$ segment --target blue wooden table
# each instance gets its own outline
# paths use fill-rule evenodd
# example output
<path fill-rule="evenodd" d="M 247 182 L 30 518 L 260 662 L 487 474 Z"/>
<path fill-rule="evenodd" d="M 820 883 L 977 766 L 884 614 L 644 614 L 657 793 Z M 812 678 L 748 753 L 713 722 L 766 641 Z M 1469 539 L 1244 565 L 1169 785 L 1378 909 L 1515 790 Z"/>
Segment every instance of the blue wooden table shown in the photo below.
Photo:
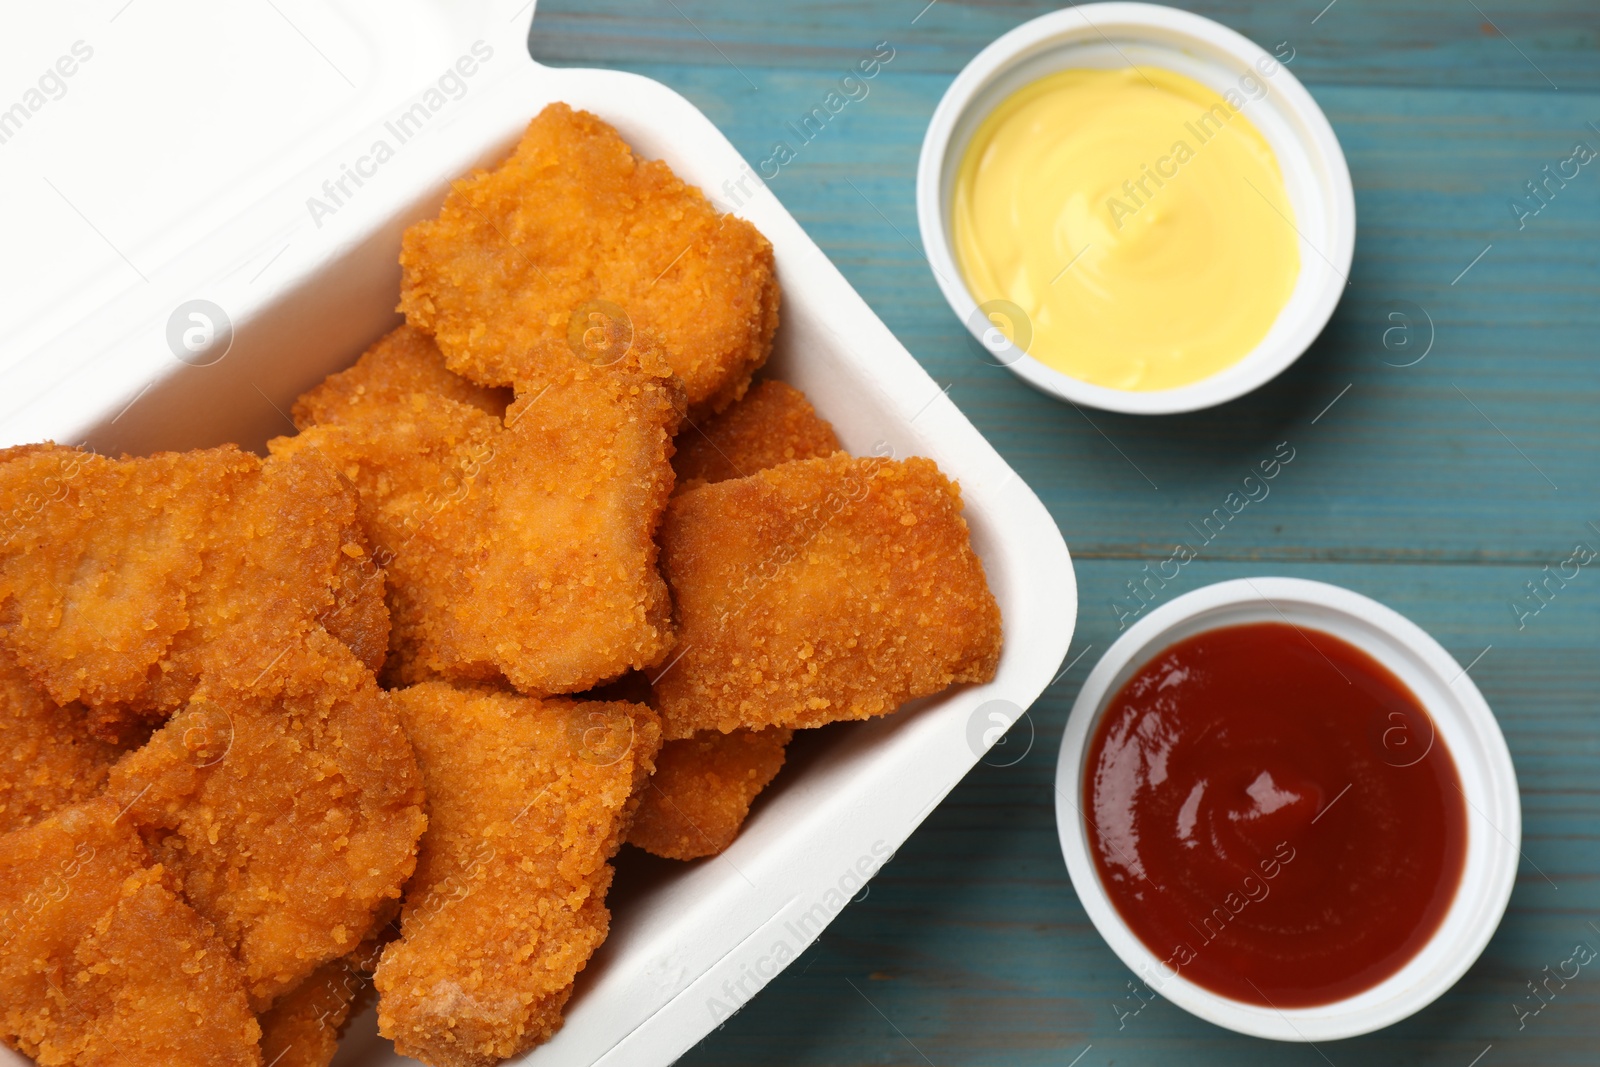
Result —
<path fill-rule="evenodd" d="M 1255 394 L 1210 412 L 1154 420 L 1074 411 L 983 361 L 941 298 L 919 250 L 913 203 L 915 163 L 927 119 L 957 70 L 991 39 L 1052 6 L 1026 0 L 847 3 L 836 0 L 540 0 L 530 47 L 542 62 L 633 69 L 684 92 L 754 161 L 881 41 L 894 51 L 882 74 L 786 166 L 770 186 L 913 353 L 1047 503 L 1076 558 L 1082 599 L 1073 656 L 1084 653 L 1013 730 L 1003 754 L 971 773 L 808 953 L 685 1059 L 688 1064 L 1207 1064 L 1474 1065 L 1600 1063 L 1600 962 L 1541 1002 L 1528 989 L 1584 942 L 1600 949 L 1600 564 L 1535 599 L 1528 591 L 1581 544 L 1600 545 L 1600 160 L 1533 202 L 1524 187 L 1585 144 L 1600 152 L 1600 8 L 1591 0 L 1225 0 L 1189 5 L 1274 50 L 1282 41 L 1343 142 L 1355 183 L 1360 228 L 1350 286 L 1326 333 L 1288 373 Z M 1064 720 L 1087 669 L 1117 635 L 1116 604 L 1146 562 L 1156 562 L 1283 440 L 1296 454 L 1266 500 L 1244 511 L 1162 595 L 1237 576 L 1283 573 L 1341 584 L 1376 598 L 1418 621 L 1466 664 L 1502 723 L 1522 785 L 1525 854 L 1508 913 L 1484 956 L 1451 993 L 1409 1020 L 1372 1036 L 1312 1048 L 1253 1040 L 1207 1025 L 1158 998 L 1137 1013 L 1130 975 L 1088 924 L 1056 846 L 1051 781 Z"/>

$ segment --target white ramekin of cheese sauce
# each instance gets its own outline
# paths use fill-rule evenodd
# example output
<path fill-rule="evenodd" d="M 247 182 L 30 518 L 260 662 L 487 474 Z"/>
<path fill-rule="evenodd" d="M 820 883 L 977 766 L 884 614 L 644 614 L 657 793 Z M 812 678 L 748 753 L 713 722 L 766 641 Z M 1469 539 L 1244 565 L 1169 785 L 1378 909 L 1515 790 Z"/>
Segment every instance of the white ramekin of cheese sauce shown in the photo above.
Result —
<path fill-rule="evenodd" d="M 991 359 L 1045 392 L 1099 409 L 1148 414 L 1188 411 L 1224 403 L 1267 382 L 1300 356 L 1324 327 L 1348 282 L 1356 229 L 1353 193 L 1346 160 L 1325 115 L 1287 67 L 1294 57 L 1292 41 L 1269 51 L 1204 17 L 1157 5 L 1106 2 L 1065 9 L 1027 22 L 988 45 L 954 80 L 931 119 L 919 163 L 917 199 L 920 229 L 931 267 L 947 300 Z"/>

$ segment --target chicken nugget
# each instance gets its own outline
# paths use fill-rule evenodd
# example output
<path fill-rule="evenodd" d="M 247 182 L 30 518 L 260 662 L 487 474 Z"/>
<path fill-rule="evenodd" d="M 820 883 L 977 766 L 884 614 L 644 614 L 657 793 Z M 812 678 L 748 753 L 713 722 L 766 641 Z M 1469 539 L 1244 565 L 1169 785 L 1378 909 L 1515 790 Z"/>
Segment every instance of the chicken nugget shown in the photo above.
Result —
<path fill-rule="evenodd" d="M 612 367 L 594 368 L 575 360 L 543 383 L 518 383 L 518 399 L 507 412 L 507 454 L 489 472 L 494 495 L 494 527 L 478 527 L 467 548 L 481 559 L 473 601 L 456 607 L 459 621 L 474 634 L 477 649 L 469 658 L 493 661 L 513 684 L 525 692 L 573 692 L 632 668 L 655 666 L 673 645 L 670 594 L 656 567 L 659 552 L 654 536 L 672 489 L 672 439 L 681 418 L 681 389 L 663 366 L 630 360 Z"/>
<path fill-rule="evenodd" d="M 142 747 L 113 768 L 108 790 L 146 834 L 155 856 L 174 874 L 190 903 L 210 922 L 244 967 L 252 1007 L 261 1011 L 323 963 L 348 954 L 368 934 L 385 904 L 397 898 L 415 866 L 417 842 L 425 826 L 421 775 L 386 694 L 377 688 L 370 671 L 341 644 L 319 630 L 274 649 L 241 639 L 215 649 L 192 700 Z"/>
<path fill-rule="evenodd" d="M 42 1064 L 173 1067 L 260 1066 L 259 1027 L 248 1007 L 239 966 L 204 920 L 172 892 L 159 865 L 154 868 L 136 830 L 111 799 L 103 797 L 62 809 L 34 825 L 0 837 L 0 1037 Z"/>
<path fill-rule="evenodd" d="M 388 642 L 389 618 L 383 600 L 383 572 L 372 564 L 358 520 L 358 491 L 325 457 L 310 454 L 260 461 L 250 456 L 255 473 L 229 500 L 211 503 L 210 509 L 226 517 L 190 596 L 190 625 L 177 635 L 164 663 L 165 678 L 153 685 L 160 707 L 176 708 L 190 697 L 211 646 L 223 640 L 256 644 L 256 651 L 276 653 L 296 636 L 323 630 L 343 643 L 373 671 L 382 665 Z"/>
<path fill-rule="evenodd" d="M 218 504 L 233 499 L 258 462 L 233 448 L 156 455 L 146 459 L 117 461 L 75 449 L 47 446 L 0 452 L 0 510 L 8 514 L 0 550 L 0 640 L 59 705 L 79 700 L 114 717 L 118 709 L 153 710 L 152 680 L 163 678 L 161 666 L 176 636 L 189 627 L 194 608 L 190 601 L 217 533 Z"/>
<path fill-rule="evenodd" d="M 334 374 L 298 399 L 293 410 L 294 423 L 301 429 L 321 423 L 342 421 L 354 409 L 382 409 L 395 404 L 422 404 L 438 396 L 474 407 L 498 420 L 514 398 L 510 388 L 485 388 L 449 370 L 430 335 L 404 324 L 374 343 L 349 370 Z"/>
<path fill-rule="evenodd" d="M 671 438 L 680 418 L 681 393 L 664 363 L 646 347 L 609 367 L 595 367 L 571 356 L 545 381 L 523 383 L 503 422 L 446 394 L 365 387 L 360 404 L 334 404 L 320 391 L 300 407 L 303 415 L 330 419 L 268 444 L 276 457 L 313 451 L 337 464 L 359 488 L 362 522 L 385 569 L 394 634 L 385 679 L 402 685 L 439 677 L 479 683 L 505 677 L 525 693 L 579 692 L 631 668 L 655 665 L 671 646 L 670 599 L 656 568 L 655 531 L 673 483 Z M 418 381 L 446 372 L 431 344 L 381 344 L 385 363 L 364 361 L 341 377 L 340 390 L 353 393 L 377 366 L 432 363 L 432 370 L 387 371 L 386 380 Z"/>
<path fill-rule="evenodd" d="M 380 571 L 371 566 L 356 523 L 356 493 L 322 457 L 265 462 L 231 447 L 117 460 L 53 445 L 0 452 L 0 509 L 11 508 L 0 537 L 0 641 L 57 704 L 84 703 L 96 734 L 117 743 L 164 719 L 192 694 L 206 648 L 232 630 L 250 631 L 280 645 L 295 634 L 323 628 L 348 643 L 373 666 L 381 665 L 389 631 Z"/>
<path fill-rule="evenodd" d="M 123 884 L 117 904 L 99 920 L 74 954 L 78 969 L 67 1010 L 96 1015 L 75 1062 L 120 1067 L 216 1067 L 222 1065 L 253 1067 L 262 1063 L 259 1045 L 260 1028 L 248 1005 L 240 968 L 209 925 L 164 883 L 160 866 L 131 875 Z"/>
<path fill-rule="evenodd" d="M 337 1053 L 340 1029 L 347 1023 L 354 993 L 347 995 L 343 985 L 348 975 L 343 959 L 322 965 L 293 990 L 284 994 L 259 1019 L 262 1032 L 261 1045 L 263 1060 L 274 1067 L 328 1067 Z"/>
<path fill-rule="evenodd" d="M 593 115 L 555 102 L 533 119 L 513 154 L 497 167 L 456 181 L 437 217 L 415 224 L 405 232 L 400 260 L 404 272 L 400 307 L 409 322 L 433 335 L 454 370 L 487 386 L 548 377 L 537 363 L 583 348 L 588 330 L 658 333 L 691 405 L 717 411 L 742 396 L 753 373 L 766 360 L 777 323 L 778 295 L 771 244 L 748 222 L 716 210 L 699 189 L 685 184 L 661 161 L 640 161 L 613 128 Z"/>
<path fill-rule="evenodd" d="M 1001 618 L 962 516 L 959 491 L 930 460 L 856 459 L 840 454 L 789 463 L 750 476 L 700 487 L 674 499 L 662 524 L 662 566 L 674 595 L 680 644 L 675 660 L 653 682 L 667 738 L 686 738 L 698 730 L 772 726 L 803 727 L 888 714 L 908 700 L 937 692 L 953 683 L 987 681 L 997 669 L 1001 640 Z"/>
<path fill-rule="evenodd" d="M 55 1062 L 72 1062 L 83 1029 L 91 1020 L 61 1017 L 76 970 L 72 955 L 100 918 L 117 904 L 124 881 L 145 868 L 149 856 L 130 822 L 118 819 L 119 805 L 103 797 L 62 809 L 29 827 L 0 836 L 0 1030 L 7 1043 L 37 1058 L 55 1046 L 67 1052 Z M 80 1032 L 65 1033 L 67 1025 L 75 1025 Z"/>
<path fill-rule="evenodd" d="M 349 955 L 321 966 L 294 989 L 280 997 L 260 1018 L 262 1058 L 269 1067 L 328 1067 L 337 1053 L 339 1038 L 348 1021 L 372 993 L 372 976 L 384 943 L 370 937 Z"/>
<path fill-rule="evenodd" d="M 90 735 L 86 712 L 79 706 L 59 707 L 33 685 L 9 651 L 0 646 L 0 833 L 23 827 L 60 808 L 94 796 L 102 790 L 112 765 L 124 751 Z"/>
<path fill-rule="evenodd" d="M 686 860 L 719 854 L 735 840 L 754 799 L 781 770 L 792 731 L 781 726 L 760 730 L 738 729 L 726 734 L 715 731 L 700 731 L 688 738 L 665 742 L 656 759 L 656 772 L 646 784 L 627 839 L 628 843 L 664 858 Z"/>
<path fill-rule="evenodd" d="M 380 1033 L 394 1040 L 397 1052 L 439 1067 L 491 1065 L 545 1041 L 557 1030 L 575 977 L 607 934 L 610 916 L 603 902 L 613 874 L 608 860 L 619 847 L 636 782 L 650 774 L 660 741 L 659 719 L 644 705 L 522 697 L 502 692 L 457 689 L 434 681 L 394 693 L 400 717 L 415 746 L 428 791 L 429 826 L 402 911 L 401 938 L 386 949 L 376 975 Z"/>
<path fill-rule="evenodd" d="M 804 393 L 783 382 L 770 379 L 753 386 L 745 397 L 727 410 L 696 425 L 685 426 L 675 441 L 676 451 L 673 462 L 679 493 L 703 484 L 746 476 L 785 462 L 829 456 L 841 448 L 831 424 L 818 416 Z"/>

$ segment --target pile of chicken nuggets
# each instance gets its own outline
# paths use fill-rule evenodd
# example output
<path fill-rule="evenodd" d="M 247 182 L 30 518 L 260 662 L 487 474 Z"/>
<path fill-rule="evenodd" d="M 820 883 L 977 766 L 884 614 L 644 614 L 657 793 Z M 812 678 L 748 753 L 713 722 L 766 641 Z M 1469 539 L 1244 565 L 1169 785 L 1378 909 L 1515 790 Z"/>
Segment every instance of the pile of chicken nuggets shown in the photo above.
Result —
<path fill-rule="evenodd" d="M 753 381 L 771 349 L 780 299 L 770 244 L 750 223 L 720 212 L 662 163 L 642 160 L 600 119 L 556 103 L 537 116 L 508 160 L 456 182 L 437 216 L 409 228 L 401 255 L 403 324 L 293 406 L 298 433 L 271 441 L 265 459 L 230 446 L 120 460 L 48 443 L 0 451 L 0 1040 L 43 1064 L 328 1065 L 350 1014 L 375 995 L 380 1030 L 402 1054 L 441 1067 L 500 1063 L 555 1033 L 577 976 L 606 935 L 613 858 L 623 844 L 687 861 L 724 851 L 781 765 L 794 730 L 889 714 L 909 700 L 995 674 L 1001 621 L 963 518 L 960 491 L 930 461 L 851 457 L 801 392 L 777 380 Z"/>

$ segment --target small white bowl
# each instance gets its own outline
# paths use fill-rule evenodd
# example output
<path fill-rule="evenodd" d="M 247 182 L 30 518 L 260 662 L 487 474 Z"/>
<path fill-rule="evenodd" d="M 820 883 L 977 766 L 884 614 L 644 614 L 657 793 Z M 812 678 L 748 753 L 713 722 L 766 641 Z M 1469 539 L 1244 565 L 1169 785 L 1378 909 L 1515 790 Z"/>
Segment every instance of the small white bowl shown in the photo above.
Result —
<path fill-rule="evenodd" d="M 1063 739 L 1056 777 L 1058 833 L 1071 879 L 1088 916 L 1113 950 L 1151 989 L 1191 1013 L 1230 1030 L 1270 1039 L 1313 1042 L 1351 1037 L 1388 1026 L 1422 1009 L 1449 989 L 1482 953 L 1505 911 L 1518 868 L 1521 834 L 1520 799 L 1511 757 L 1493 714 L 1467 673 L 1433 638 L 1403 616 L 1367 597 L 1336 586 L 1301 579 L 1264 577 L 1215 583 L 1174 599 L 1134 624 L 1109 649 L 1089 675 L 1072 710 Z M 1391 977 L 1360 994 L 1321 1006 L 1280 1010 L 1244 1003 L 1216 994 L 1181 976 L 1166 977 L 1161 962 L 1122 920 L 1102 885 L 1091 856 L 1080 807 L 1087 743 L 1106 703 L 1146 663 L 1177 641 L 1218 627 L 1271 621 L 1322 630 L 1357 646 L 1395 674 L 1421 701 L 1455 764 L 1467 804 L 1467 846 L 1460 886 L 1439 928 L 1417 955 Z"/>
<path fill-rule="evenodd" d="M 950 85 L 931 119 L 919 159 L 917 193 L 919 227 L 928 259 L 947 301 L 994 362 L 1004 365 L 1041 391 L 1094 408 L 1137 414 L 1177 413 L 1218 405 L 1259 387 L 1294 362 L 1324 328 L 1347 284 L 1355 241 L 1355 204 L 1347 163 L 1331 127 L 1313 98 L 1278 58 L 1236 32 L 1204 17 L 1160 5 L 1118 2 L 1081 5 L 1034 18 L 997 39 L 976 56 Z M 1131 64 L 1166 68 L 1194 79 L 1221 93 L 1238 87 L 1246 75 L 1267 88 L 1264 95 L 1245 104 L 1243 112 L 1266 138 L 1277 156 L 1300 236 L 1301 273 L 1292 295 L 1261 342 L 1238 362 L 1201 381 L 1167 390 L 1131 391 L 1090 384 L 1050 368 L 1004 338 L 986 313 L 980 308 L 965 283 L 949 242 L 950 212 L 955 177 L 971 136 L 993 108 L 1022 86 L 1066 68 L 1120 68 Z"/>

